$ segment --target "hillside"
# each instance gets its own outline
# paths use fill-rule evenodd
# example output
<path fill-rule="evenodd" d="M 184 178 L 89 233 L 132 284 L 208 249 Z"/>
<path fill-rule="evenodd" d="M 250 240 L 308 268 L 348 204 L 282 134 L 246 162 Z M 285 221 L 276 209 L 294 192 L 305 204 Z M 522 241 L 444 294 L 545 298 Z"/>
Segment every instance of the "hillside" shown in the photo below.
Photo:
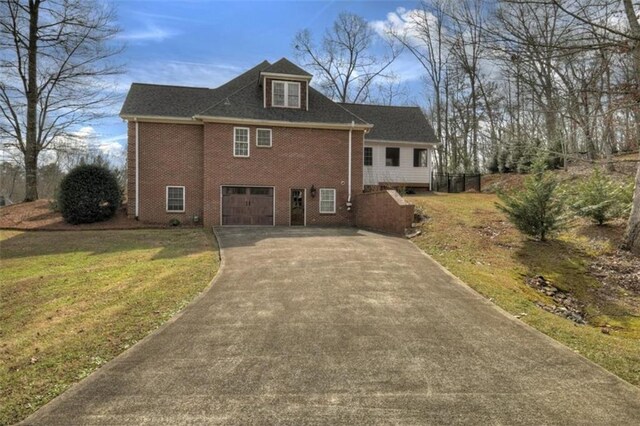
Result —
<path fill-rule="evenodd" d="M 525 174 L 509 173 L 507 174 L 491 174 L 483 175 L 482 180 L 482 192 L 493 193 L 497 190 L 508 191 L 520 187 L 526 175 Z M 638 161 L 638 152 L 634 153 L 627 153 L 614 156 L 613 161 L 614 170 L 606 173 L 614 179 L 621 182 L 628 182 L 632 181 L 635 175 Z M 606 161 L 602 160 L 591 162 L 584 160 L 569 162 L 568 170 L 555 170 L 554 172 L 561 182 L 569 182 L 589 176 L 595 168 L 605 169 Z"/>

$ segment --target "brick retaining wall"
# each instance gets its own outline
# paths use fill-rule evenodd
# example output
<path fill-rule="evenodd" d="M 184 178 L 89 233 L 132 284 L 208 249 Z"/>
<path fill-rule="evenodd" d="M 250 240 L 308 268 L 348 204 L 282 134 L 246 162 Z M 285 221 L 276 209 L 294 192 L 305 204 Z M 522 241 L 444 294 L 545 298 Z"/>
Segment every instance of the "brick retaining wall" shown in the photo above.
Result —
<path fill-rule="evenodd" d="M 414 205 L 409 203 L 400 196 L 396 190 L 385 190 L 383 191 L 363 193 L 358 195 L 355 200 L 356 226 L 367 229 L 396 234 L 404 234 L 406 228 L 411 227 L 413 221 L 414 209 Z"/>

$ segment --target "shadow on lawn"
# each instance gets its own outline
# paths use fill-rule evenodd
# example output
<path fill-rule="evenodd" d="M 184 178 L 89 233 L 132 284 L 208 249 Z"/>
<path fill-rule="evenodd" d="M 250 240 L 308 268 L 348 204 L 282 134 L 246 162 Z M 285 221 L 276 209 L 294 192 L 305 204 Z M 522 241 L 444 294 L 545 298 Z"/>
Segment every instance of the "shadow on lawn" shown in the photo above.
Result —
<path fill-rule="evenodd" d="M 72 253 L 87 253 L 92 255 L 143 250 L 157 250 L 151 260 L 177 258 L 195 254 L 211 249 L 210 245 L 196 242 L 198 238 L 207 238 L 210 242 L 215 239 L 212 234 L 206 232 L 200 227 L 190 229 L 158 229 L 136 230 L 102 231 L 74 231 L 42 232 L 38 231 L 24 232 L 9 238 L 0 241 L 0 259 L 4 260 L 20 258 Z"/>
<path fill-rule="evenodd" d="M 553 285 L 563 291 L 571 293 L 583 305 L 590 316 L 604 315 L 623 318 L 630 314 L 629 308 L 612 290 L 602 284 L 590 271 L 590 265 L 596 260 L 583 250 L 575 243 L 570 241 L 552 240 L 545 242 L 526 240 L 516 254 L 517 258 L 527 269 L 525 273 L 527 277 L 534 277 L 540 275 L 551 281 Z"/>

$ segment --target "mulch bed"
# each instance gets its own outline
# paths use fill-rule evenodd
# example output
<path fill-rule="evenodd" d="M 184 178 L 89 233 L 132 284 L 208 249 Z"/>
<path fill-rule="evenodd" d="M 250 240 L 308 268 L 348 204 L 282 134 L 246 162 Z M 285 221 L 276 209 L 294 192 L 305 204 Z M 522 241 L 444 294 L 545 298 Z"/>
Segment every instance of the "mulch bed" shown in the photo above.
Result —
<path fill-rule="evenodd" d="M 126 206 L 118 210 L 115 216 L 107 221 L 88 224 L 72 225 L 65 222 L 59 212 L 55 212 L 50 209 L 50 200 L 37 200 L 37 201 L 26 203 L 18 203 L 0 208 L 0 229 L 19 230 L 49 230 L 53 231 L 70 230 L 118 230 L 152 228 L 167 228 L 169 225 L 143 223 L 134 219 L 128 218 L 126 214 Z"/>

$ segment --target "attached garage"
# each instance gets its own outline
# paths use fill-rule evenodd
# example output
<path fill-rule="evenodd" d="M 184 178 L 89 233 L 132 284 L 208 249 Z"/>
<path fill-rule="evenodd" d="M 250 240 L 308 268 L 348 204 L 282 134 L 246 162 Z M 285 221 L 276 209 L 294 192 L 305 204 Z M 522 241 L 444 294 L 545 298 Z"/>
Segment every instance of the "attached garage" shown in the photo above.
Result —
<path fill-rule="evenodd" d="M 274 189 L 271 187 L 252 187 L 230 186 L 222 186 L 222 193 L 221 207 L 222 213 L 222 225 L 255 225 L 270 226 L 274 225 Z"/>

